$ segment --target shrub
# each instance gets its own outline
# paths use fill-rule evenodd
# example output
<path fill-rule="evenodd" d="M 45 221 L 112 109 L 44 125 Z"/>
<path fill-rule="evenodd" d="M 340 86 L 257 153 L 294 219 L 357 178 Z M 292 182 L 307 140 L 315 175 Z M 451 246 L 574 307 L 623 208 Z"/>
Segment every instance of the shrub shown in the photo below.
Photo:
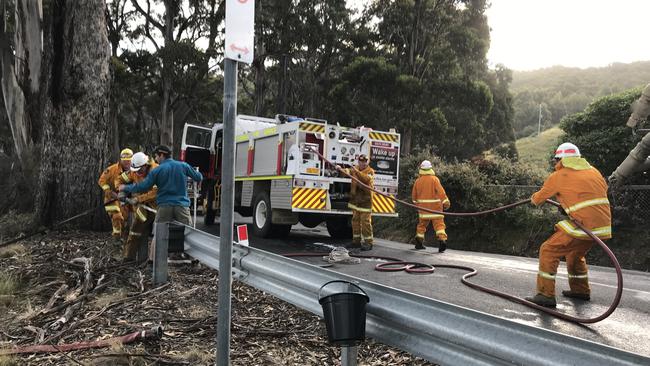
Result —
<path fill-rule="evenodd" d="M 399 198 L 410 202 L 412 186 L 417 178 L 417 173 L 420 162 L 426 159 L 431 160 L 437 175 L 440 179 L 451 202 L 450 212 L 474 212 L 493 208 L 529 198 L 535 186 L 540 185 L 547 173 L 538 167 L 501 158 L 494 158 L 490 160 L 481 159 L 470 162 L 458 162 L 448 163 L 425 152 L 419 152 L 401 159 Z M 536 209 L 525 206 L 497 213 L 473 217 L 447 217 L 445 221 L 448 227 L 449 245 L 456 249 L 460 249 L 513 254 L 532 254 L 546 236 L 552 232 L 557 216 L 551 208 Z M 418 219 L 416 210 L 398 203 L 398 218 L 381 218 L 376 220 L 376 235 L 408 242 L 413 239 Z M 503 185 L 533 186 L 533 188 L 514 189 Z"/>

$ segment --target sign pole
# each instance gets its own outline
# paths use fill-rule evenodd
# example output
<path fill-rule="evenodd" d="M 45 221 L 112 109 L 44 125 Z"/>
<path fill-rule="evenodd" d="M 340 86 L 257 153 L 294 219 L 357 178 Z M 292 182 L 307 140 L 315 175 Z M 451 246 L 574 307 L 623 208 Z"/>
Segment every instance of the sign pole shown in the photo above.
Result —
<path fill-rule="evenodd" d="M 232 276 L 232 258 L 235 175 L 235 135 L 237 108 L 237 78 L 238 62 L 252 63 L 254 46 L 254 0 L 226 0 L 224 68 L 223 127 L 221 186 L 220 247 L 218 291 L 217 346 L 216 365 L 223 366 L 230 365 L 230 343 Z"/>
<path fill-rule="evenodd" d="M 231 309 L 232 254 L 234 196 L 234 174 L 235 128 L 237 104 L 237 62 L 229 59 L 225 59 L 224 82 L 223 117 L 222 177 L 220 229 L 220 249 L 218 295 L 217 340 L 217 352 L 216 365 L 229 365 Z"/>

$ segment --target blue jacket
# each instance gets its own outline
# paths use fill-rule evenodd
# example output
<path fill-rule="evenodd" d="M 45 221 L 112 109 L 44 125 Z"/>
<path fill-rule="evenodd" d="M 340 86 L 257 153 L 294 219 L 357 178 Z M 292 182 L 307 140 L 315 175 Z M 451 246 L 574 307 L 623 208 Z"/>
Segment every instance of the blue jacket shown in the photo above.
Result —
<path fill-rule="evenodd" d="M 156 184 L 158 190 L 156 200 L 157 206 L 176 206 L 189 207 L 190 203 L 187 192 L 187 176 L 198 182 L 203 179 L 201 174 L 192 168 L 189 164 L 168 158 L 163 161 L 158 167 L 150 171 L 142 182 L 135 184 L 127 185 L 124 190 L 126 193 L 140 193 L 148 191 Z"/>

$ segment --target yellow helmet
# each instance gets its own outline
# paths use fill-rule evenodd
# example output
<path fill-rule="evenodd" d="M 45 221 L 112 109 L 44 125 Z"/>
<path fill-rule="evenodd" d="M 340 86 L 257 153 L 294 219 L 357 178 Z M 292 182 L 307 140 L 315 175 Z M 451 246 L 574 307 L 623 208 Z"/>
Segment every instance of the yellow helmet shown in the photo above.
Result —
<path fill-rule="evenodd" d="M 127 147 L 120 152 L 120 160 L 124 160 L 129 161 L 131 160 L 133 156 L 133 151 Z"/>

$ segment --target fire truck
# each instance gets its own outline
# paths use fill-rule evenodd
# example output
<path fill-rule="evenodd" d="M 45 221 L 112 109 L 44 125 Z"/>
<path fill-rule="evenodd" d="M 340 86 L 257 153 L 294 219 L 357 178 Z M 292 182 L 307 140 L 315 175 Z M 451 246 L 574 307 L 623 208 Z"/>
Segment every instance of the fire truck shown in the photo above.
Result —
<path fill-rule="evenodd" d="M 400 135 L 393 130 L 383 132 L 363 127 L 351 128 L 329 123 L 325 120 L 284 115 L 277 115 L 273 118 L 239 115 L 236 119 L 235 174 L 235 211 L 245 217 L 253 217 L 253 232 L 260 237 L 282 237 L 288 235 L 292 225 L 299 223 L 311 229 L 324 222 L 330 235 L 335 238 L 351 237 L 351 211 L 348 206 L 351 179 L 338 173 L 336 167 L 324 162 L 314 151 L 324 156 L 333 163 L 345 167 L 352 167 L 361 153 L 370 157 L 370 165 L 375 171 L 374 184 L 376 189 L 393 196 L 397 194 L 399 174 L 399 157 Z M 220 210 L 221 166 L 223 123 L 216 123 L 211 127 L 192 124 L 184 125 L 180 158 L 198 169 L 205 176 L 200 190 L 205 225 L 212 225 Z M 374 216 L 384 216 L 397 217 L 394 200 L 375 194 L 372 206 Z"/>

